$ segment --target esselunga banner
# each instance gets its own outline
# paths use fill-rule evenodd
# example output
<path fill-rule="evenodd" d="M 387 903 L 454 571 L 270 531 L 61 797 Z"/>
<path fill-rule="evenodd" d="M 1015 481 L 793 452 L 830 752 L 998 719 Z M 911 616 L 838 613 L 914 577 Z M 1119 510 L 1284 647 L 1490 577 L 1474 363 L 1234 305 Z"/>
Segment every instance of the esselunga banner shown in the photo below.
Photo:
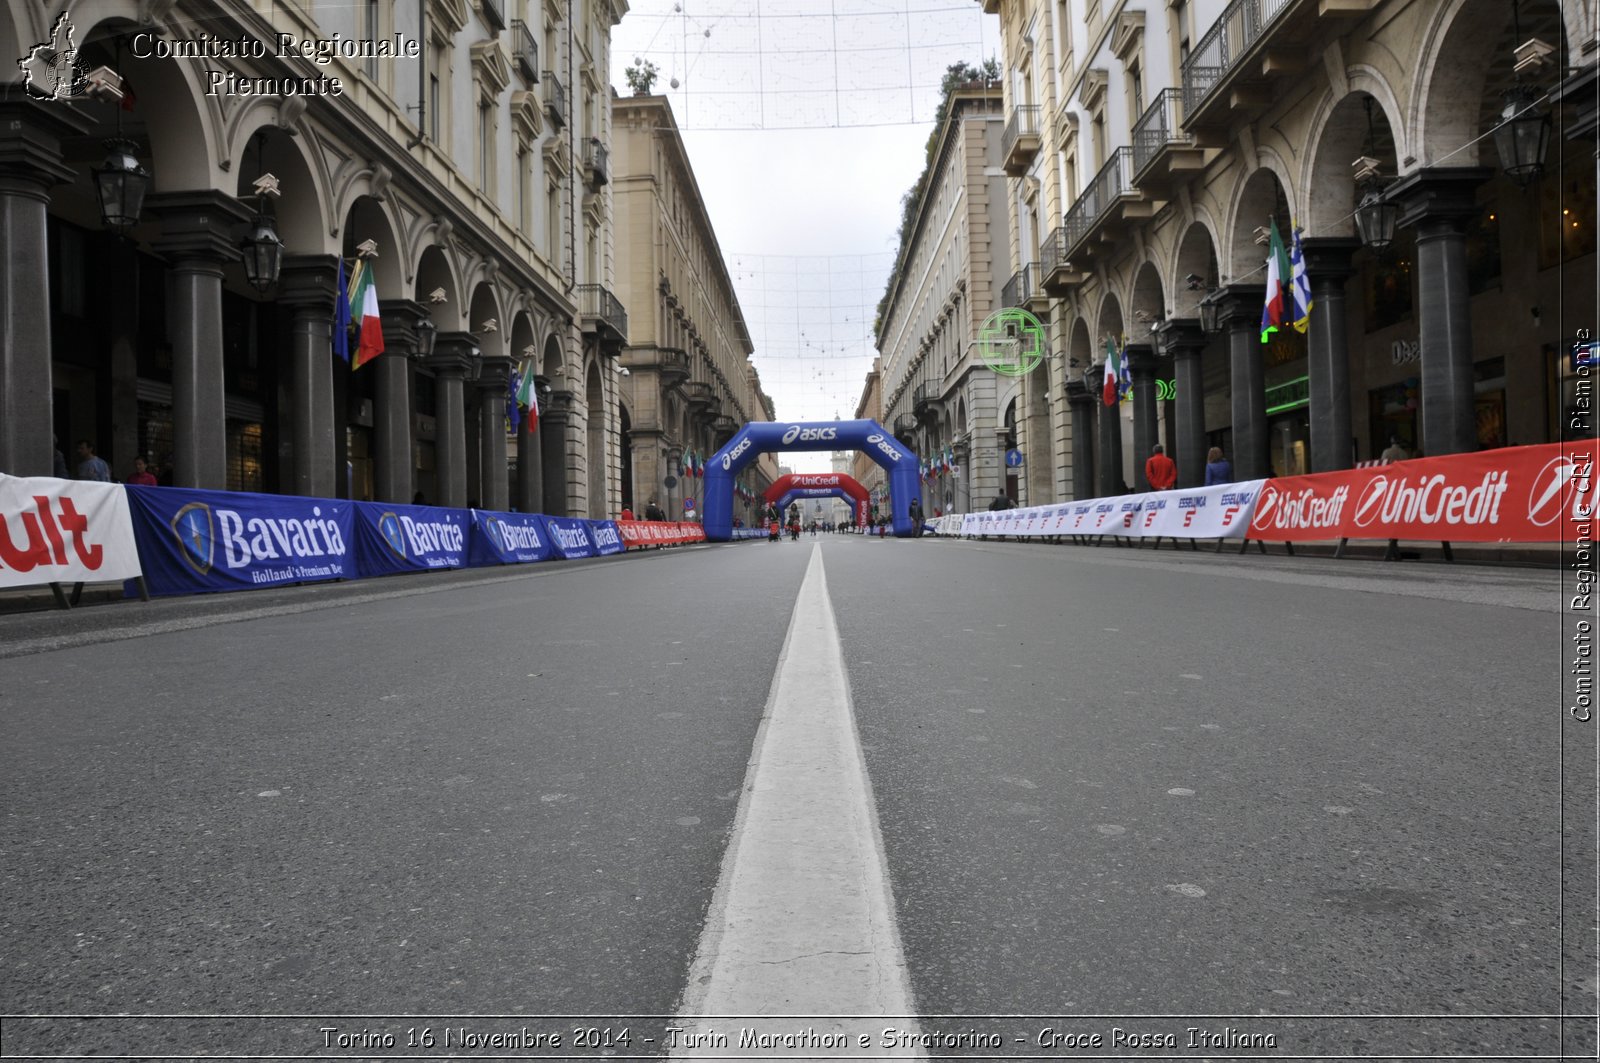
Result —
<path fill-rule="evenodd" d="M 462 567 L 467 563 L 468 535 L 472 510 L 369 502 L 355 502 L 354 514 L 356 558 L 360 575 L 369 576 Z"/>
<path fill-rule="evenodd" d="M 965 515 L 961 517 L 961 535 L 998 535 L 1020 537 L 1088 535 L 1113 535 L 1126 537 L 1237 538 L 1244 536 L 1264 480 L 1253 480 L 1205 488 L 1152 492 Z"/>
<path fill-rule="evenodd" d="M 114 488 L 125 495 L 138 554 L 150 593 L 161 595 L 224 591 L 358 577 L 353 540 L 353 503 L 329 499 L 157 487 L 128 486 Z"/>
<path fill-rule="evenodd" d="M 471 523 L 468 551 L 468 564 L 472 566 L 540 562 L 557 556 L 545 524 L 545 518 L 540 514 L 496 512 L 475 509 L 470 511 Z"/>
<path fill-rule="evenodd" d="M 1411 460 L 1381 466 L 1268 480 L 1253 514 L 1249 538 L 1276 541 L 1297 541 L 1345 538 L 1429 540 L 1459 542 L 1592 542 L 1595 529 L 1595 462 L 1600 453 L 1600 442 L 1590 441 L 1536 445 Z"/>
<path fill-rule="evenodd" d="M 0 473 L 0 587 L 24 586 L 58 582 L 90 582 L 129 579 L 143 575 L 126 494 L 122 485 L 57 479 L 52 477 L 14 477 Z"/>

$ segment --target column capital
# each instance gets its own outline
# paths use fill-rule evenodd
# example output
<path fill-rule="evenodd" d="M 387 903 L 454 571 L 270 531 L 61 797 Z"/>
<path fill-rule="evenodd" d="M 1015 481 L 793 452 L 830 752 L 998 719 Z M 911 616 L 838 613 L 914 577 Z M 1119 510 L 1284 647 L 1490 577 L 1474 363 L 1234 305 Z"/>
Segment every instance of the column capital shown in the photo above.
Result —
<path fill-rule="evenodd" d="M 481 357 L 481 369 L 475 384 L 481 391 L 506 390 L 514 359 L 505 355 L 486 355 Z"/>
<path fill-rule="evenodd" d="M 577 394 L 571 390 L 561 390 L 552 390 L 549 395 L 549 405 L 548 416 L 565 421 L 570 417 L 577 402 Z M 541 420 L 546 416 L 546 411 L 541 408 Z"/>
<path fill-rule="evenodd" d="M 239 232 L 252 216 L 251 211 L 237 199 L 217 190 L 204 189 L 169 192 L 147 196 L 145 207 L 161 220 L 161 235 L 151 242 L 156 251 L 175 259 L 194 259 L 219 264 L 240 258 Z"/>
<path fill-rule="evenodd" d="M 379 306 L 387 354 L 411 358 L 416 352 L 417 337 L 416 324 L 428 314 L 422 305 L 408 299 L 388 299 L 379 301 Z"/>
<path fill-rule="evenodd" d="M 284 258 L 280 271 L 277 300 L 300 311 L 319 311 L 331 316 L 336 303 L 337 273 L 337 259 L 331 255 L 289 255 Z"/>
<path fill-rule="evenodd" d="M 1352 260 L 1354 253 L 1363 246 L 1359 239 L 1352 237 L 1310 237 L 1301 239 L 1307 275 L 1314 286 L 1324 281 L 1342 283 L 1353 271 Z"/>
<path fill-rule="evenodd" d="M 1260 321 L 1264 296 L 1264 284 L 1229 284 L 1221 287 L 1207 297 L 1214 301 L 1218 309 L 1218 321 L 1225 329 Z"/>
<path fill-rule="evenodd" d="M 1097 396 L 1091 391 L 1087 382 L 1078 377 L 1067 381 L 1065 385 L 1066 394 L 1069 404 L 1075 407 L 1092 404 Z"/>
<path fill-rule="evenodd" d="M 29 96 L 21 84 L 13 83 L 0 88 L 0 179 L 34 184 L 42 195 L 51 185 L 69 181 L 80 172 L 78 167 L 63 162 L 62 143 L 64 139 L 87 135 L 93 128 L 92 121 L 76 107 L 58 102 L 39 101 Z"/>
<path fill-rule="evenodd" d="M 1463 222 L 1478 215 L 1484 209 L 1476 202 L 1476 190 L 1493 175 L 1493 171 L 1484 167 L 1430 167 L 1418 170 L 1398 180 L 1385 191 L 1385 197 L 1400 207 L 1399 225 L 1410 227 L 1420 223 L 1441 222 L 1458 231 Z"/>
<path fill-rule="evenodd" d="M 464 377 L 470 370 L 479 348 L 475 336 L 466 332 L 442 332 L 437 335 L 433 354 L 422 362 L 437 375 Z"/>
<path fill-rule="evenodd" d="M 1145 343 L 1127 344 L 1124 350 L 1127 357 L 1130 374 L 1154 374 L 1157 369 L 1157 357 L 1155 349 L 1151 344 Z"/>
<path fill-rule="evenodd" d="M 1211 338 L 1203 329 L 1198 318 L 1172 318 L 1163 322 L 1158 331 L 1158 342 L 1162 352 L 1177 359 L 1181 358 L 1200 357 Z"/>

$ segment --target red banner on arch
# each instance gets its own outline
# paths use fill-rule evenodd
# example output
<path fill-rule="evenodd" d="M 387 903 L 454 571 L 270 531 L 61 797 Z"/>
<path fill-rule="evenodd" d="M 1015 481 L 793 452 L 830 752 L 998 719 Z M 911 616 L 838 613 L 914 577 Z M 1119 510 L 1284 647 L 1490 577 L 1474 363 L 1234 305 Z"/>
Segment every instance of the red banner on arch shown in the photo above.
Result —
<path fill-rule="evenodd" d="M 1303 541 L 1341 538 L 1426 540 L 1460 542 L 1594 542 L 1597 460 L 1600 456 L 1600 440 L 1538 445 L 1411 460 L 1374 467 L 1267 480 L 1259 493 L 1248 535 L 1254 540 Z"/>

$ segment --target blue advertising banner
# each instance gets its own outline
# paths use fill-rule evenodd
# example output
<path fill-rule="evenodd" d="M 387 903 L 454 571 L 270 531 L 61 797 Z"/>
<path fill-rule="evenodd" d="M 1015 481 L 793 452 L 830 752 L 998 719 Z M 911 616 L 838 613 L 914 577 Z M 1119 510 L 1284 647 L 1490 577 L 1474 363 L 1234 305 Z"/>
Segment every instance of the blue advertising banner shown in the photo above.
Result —
<path fill-rule="evenodd" d="M 589 532 L 589 521 L 579 518 L 573 518 L 546 516 L 544 520 L 554 547 L 559 557 L 566 559 L 583 558 L 595 556 L 595 548 Z"/>
<path fill-rule="evenodd" d="M 557 556 L 545 524 L 545 518 L 539 514 L 494 512 L 471 509 L 472 527 L 469 545 L 468 563 L 472 566 L 523 563 L 545 561 Z"/>
<path fill-rule="evenodd" d="M 589 521 L 590 538 L 598 555 L 604 556 L 622 553 L 625 549 L 618 527 L 614 521 Z"/>
<path fill-rule="evenodd" d="M 466 564 L 469 510 L 366 502 L 355 502 L 354 506 L 355 555 L 360 575 L 369 576 L 445 568 L 459 568 Z"/>
<path fill-rule="evenodd" d="M 168 595 L 232 590 L 359 577 L 353 534 L 353 502 L 303 497 L 131 486 L 126 488 L 139 556 L 151 594 Z"/>

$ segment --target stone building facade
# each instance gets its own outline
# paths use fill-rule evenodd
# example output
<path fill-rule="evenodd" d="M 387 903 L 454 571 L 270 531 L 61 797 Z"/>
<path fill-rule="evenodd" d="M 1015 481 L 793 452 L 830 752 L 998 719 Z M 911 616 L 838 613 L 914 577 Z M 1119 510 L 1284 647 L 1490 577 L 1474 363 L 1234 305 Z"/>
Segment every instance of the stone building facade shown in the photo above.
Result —
<path fill-rule="evenodd" d="M 1026 307 L 1048 323 L 1052 357 L 1027 380 L 1019 431 L 1031 501 L 1093 496 L 1141 486 L 1143 458 L 1158 440 L 1177 458 L 1180 486 L 1198 482 L 1209 446 L 1222 446 L 1240 478 L 1342 468 L 1376 457 L 1394 436 L 1410 451 L 1437 454 L 1560 438 L 1574 403 L 1573 343 L 1596 318 L 1595 0 L 980 0 L 1003 24 L 1007 124 L 1003 148 L 1014 237 L 1005 304 Z M 1306 335 L 1287 327 L 1261 343 L 1265 249 L 1258 239 L 1274 223 L 1287 241 L 1299 226 L 1315 303 Z M 1542 176 L 1509 174 L 1494 137 L 1509 93 L 1520 87 L 1552 122 Z M 1135 382 L 1132 399 L 1110 410 L 1097 397 L 1107 340 L 1127 350 Z M 1398 215 L 1392 243 L 1381 249 L 1358 238 L 1356 211 L 1369 191 Z"/>
<path fill-rule="evenodd" d="M 0 87 L 0 242 L 12 266 L 0 291 L 0 316 L 14 324 L 0 338 L 0 471 L 49 474 L 52 440 L 95 439 L 119 479 L 143 455 L 171 485 L 527 509 L 599 517 L 619 498 L 618 356 L 627 336 L 626 312 L 616 298 L 611 237 L 609 41 L 627 0 L 400 0 L 351 4 L 104 0 L 90 4 L 5 0 L 0 53 L 25 56 L 68 15 L 80 68 L 115 70 L 124 96 L 41 101 L 18 82 Z M 350 269 L 364 257 L 380 299 L 386 350 L 375 362 L 353 370 L 330 352 L 339 259 Z M 122 227 L 95 194 L 106 139 L 117 137 L 148 179 L 148 194 Z M 537 369 L 543 406 L 538 432 L 507 431 L 507 375 L 519 362 Z M 240 243 L 264 218 L 283 244 L 276 277 L 246 271 Z M 314 54 L 334 41 L 394 41 L 400 55 Z M 277 179 L 275 201 L 254 196 L 263 175 Z M 220 57 L 204 41 L 240 42 Z M 283 50 L 281 34 L 313 46 Z"/>
<path fill-rule="evenodd" d="M 774 419 L 774 408 L 749 360 L 755 350 L 667 97 L 648 95 L 614 100 L 618 282 L 624 303 L 632 308 L 630 342 L 621 359 L 629 374 L 623 379 L 621 419 L 626 440 L 623 498 L 637 509 L 654 494 L 670 512 L 679 512 L 683 498 L 695 498 L 696 485 L 684 479 L 683 466 L 691 454 L 706 460 L 747 422 Z M 767 459 L 754 464 L 749 491 L 758 497 L 776 478 L 776 463 Z M 748 521 L 759 512 L 759 504 L 739 498 L 733 512 Z"/>
<path fill-rule="evenodd" d="M 950 94 L 945 122 L 938 133 L 930 175 L 896 266 L 893 285 L 879 327 L 883 423 L 919 455 L 930 460 L 952 449 L 960 474 L 924 481 L 924 511 L 966 511 L 991 500 L 1004 484 L 1006 451 L 1013 447 L 1014 424 L 1005 415 L 1015 411 L 1022 385 L 1018 378 L 997 373 L 985 364 L 978 345 L 980 327 L 1000 302 L 1011 245 L 1006 213 L 1007 181 L 1000 168 L 1004 117 L 1002 92 L 994 86 L 959 87 Z"/>

